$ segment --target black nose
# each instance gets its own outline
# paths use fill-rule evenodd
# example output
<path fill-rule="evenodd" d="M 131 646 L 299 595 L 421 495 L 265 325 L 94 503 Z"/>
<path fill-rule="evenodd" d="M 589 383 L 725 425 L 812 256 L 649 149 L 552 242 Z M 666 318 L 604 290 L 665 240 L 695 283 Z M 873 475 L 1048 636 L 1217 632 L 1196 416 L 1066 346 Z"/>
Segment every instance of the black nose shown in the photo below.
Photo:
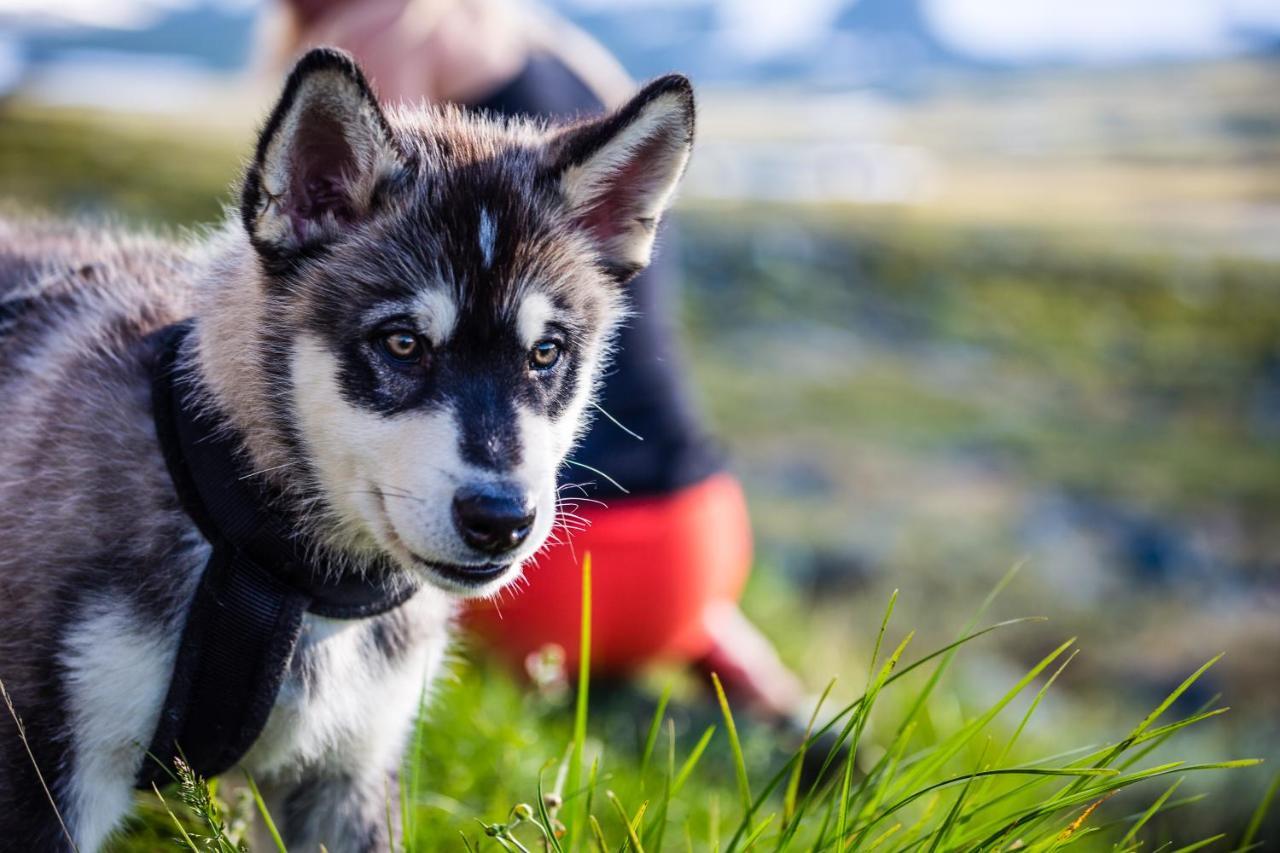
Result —
<path fill-rule="evenodd" d="M 462 487 L 455 495 L 453 502 L 453 516 L 456 528 L 467 545 L 476 550 L 492 556 L 498 556 L 514 549 L 527 539 L 535 518 L 535 507 L 524 491 L 510 484 L 496 483 Z"/>

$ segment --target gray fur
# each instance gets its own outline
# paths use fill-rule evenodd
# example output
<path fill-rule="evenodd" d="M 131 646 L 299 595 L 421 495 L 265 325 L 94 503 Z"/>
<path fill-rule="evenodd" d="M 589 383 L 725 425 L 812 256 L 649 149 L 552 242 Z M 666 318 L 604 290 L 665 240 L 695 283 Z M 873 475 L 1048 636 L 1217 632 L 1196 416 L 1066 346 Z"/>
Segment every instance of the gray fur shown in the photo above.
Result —
<path fill-rule="evenodd" d="M 682 161 L 669 153 L 688 142 L 692 117 L 686 82 L 646 97 L 685 119 L 656 121 L 645 104 L 629 108 L 673 140 L 659 146 L 658 201 L 630 198 L 617 209 L 646 215 L 600 238 L 600 213 L 582 193 L 609 193 L 607 170 L 628 151 L 613 147 L 603 168 L 592 154 L 638 126 L 626 116 L 565 129 L 475 119 L 451 108 L 401 110 L 383 117 L 351 84 L 364 81 L 328 54 L 311 97 L 340 118 L 349 107 L 361 116 L 357 144 L 377 145 L 346 186 L 354 200 L 343 221 L 322 218 L 290 232 L 287 173 L 262 181 L 289 141 L 265 139 L 254 168 L 267 192 L 209 234 L 170 240 L 103 227 L 0 219 L 0 526 L 0 675 L 26 725 L 35 761 L 81 850 L 96 850 L 129 807 L 130 788 L 155 725 L 187 608 L 210 549 L 177 501 L 151 421 L 148 333 L 181 319 L 196 317 L 186 358 L 207 414 L 240 439 L 247 464 L 291 501 L 332 572 L 356 572 L 388 553 L 386 540 L 344 505 L 323 465 L 289 365 L 297 371 L 299 339 L 338 350 L 347 320 L 439 291 L 459 306 L 461 329 L 472 315 L 513 316 L 528 293 L 541 292 L 580 327 L 578 365 L 562 407 L 546 415 L 559 457 L 535 473 L 554 492 L 554 471 L 577 433 L 622 308 L 620 282 L 648 257 L 656 206 L 665 206 Z M 385 802 L 422 690 L 441 669 L 455 588 L 428 584 L 401 609 L 373 619 L 342 623 L 310 616 L 266 729 L 242 762 L 279 806 L 288 842 L 298 849 L 386 849 Z M 15 849 L 58 850 L 68 846 L 10 719 L 0 717 L 0 838 Z M 367 412 L 346 385 L 341 404 L 373 424 L 402 422 Z M 310 240 L 318 251 L 282 264 L 279 249 Z M 470 279 L 468 252 L 481 254 L 487 284 Z M 641 235 L 617 260 L 608 255 L 632 230 Z M 574 188 L 555 183 L 556 167 L 578 176 Z M 508 583 L 541 540 L 515 556 Z M 408 573 L 421 569 L 392 551 Z M 483 209 L 482 222 L 456 211 Z"/>

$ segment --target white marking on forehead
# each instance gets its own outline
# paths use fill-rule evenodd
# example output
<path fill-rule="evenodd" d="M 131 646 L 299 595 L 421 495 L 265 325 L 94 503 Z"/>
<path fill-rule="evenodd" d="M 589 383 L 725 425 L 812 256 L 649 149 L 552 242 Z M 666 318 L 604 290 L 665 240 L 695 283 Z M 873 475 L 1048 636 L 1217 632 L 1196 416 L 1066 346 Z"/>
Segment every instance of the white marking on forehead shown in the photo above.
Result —
<path fill-rule="evenodd" d="M 519 335 L 525 346 L 531 346 L 543 337 L 548 323 L 554 315 L 554 306 L 546 294 L 539 292 L 535 292 L 526 296 L 521 303 L 517 317 L 517 327 Z"/>
<path fill-rule="evenodd" d="M 496 226 L 487 208 L 481 208 L 479 214 L 478 240 L 483 259 L 484 268 L 488 269 L 493 265 L 494 249 L 496 234 Z"/>
<path fill-rule="evenodd" d="M 440 346 L 449 338 L 453 331 L 457 320 L 458 308 L 452 296 L 443 289 L 431 289 L 420 294 L 415 301 L 415 313 L 422 319 L 428 336 L 434 346 Z"/>

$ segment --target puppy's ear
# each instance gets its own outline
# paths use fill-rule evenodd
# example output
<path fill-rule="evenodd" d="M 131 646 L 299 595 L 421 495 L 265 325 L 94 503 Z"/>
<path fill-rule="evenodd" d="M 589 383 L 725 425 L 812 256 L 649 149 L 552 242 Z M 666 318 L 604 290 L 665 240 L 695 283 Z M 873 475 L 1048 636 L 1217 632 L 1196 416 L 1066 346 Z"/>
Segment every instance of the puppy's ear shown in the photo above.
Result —
<path fill-rule="evenodd" d="M 332 48 L 316 48 L 303 56 L 290 73 L 282 94 L 262 132 L 242 190 L 241 215 L 252 242 L 265 258 L 281 259 L 332 239 L 344 228 L 368 216 L 378 185 L 404 168 L 390 128 L 366 79 L 350 56 Z"/>
<path fill-rule="evenodd" d="M 649 263 L 659 220 L 669 205 L 686 166 L 693 142 L 695 111 L 692 87 L 687 77 L 670 75 L 651 82 L 614 114 L 563 131 L 551 141 L 550 153 L 561 192 L 574 216 L 595 240 L 607 269 L 619 282 L 629 279 Z"/>

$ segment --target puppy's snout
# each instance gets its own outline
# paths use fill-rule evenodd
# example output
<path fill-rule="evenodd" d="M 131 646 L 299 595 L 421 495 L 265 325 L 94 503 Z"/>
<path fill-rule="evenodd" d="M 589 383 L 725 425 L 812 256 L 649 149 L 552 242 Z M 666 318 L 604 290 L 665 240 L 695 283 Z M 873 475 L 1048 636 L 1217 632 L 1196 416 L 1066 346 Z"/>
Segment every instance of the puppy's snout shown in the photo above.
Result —
<path fill-rule="evenodd" d="M 535 519 L 535 506 L 531 496 L 513 484 L 505 483 L 489 483 L 462 487 L 455 495 L 452 509 L 455 526 L 465 543 L 475 550 L 491 556 L 498 556 L 513 550 L 528 538 Z"/>

